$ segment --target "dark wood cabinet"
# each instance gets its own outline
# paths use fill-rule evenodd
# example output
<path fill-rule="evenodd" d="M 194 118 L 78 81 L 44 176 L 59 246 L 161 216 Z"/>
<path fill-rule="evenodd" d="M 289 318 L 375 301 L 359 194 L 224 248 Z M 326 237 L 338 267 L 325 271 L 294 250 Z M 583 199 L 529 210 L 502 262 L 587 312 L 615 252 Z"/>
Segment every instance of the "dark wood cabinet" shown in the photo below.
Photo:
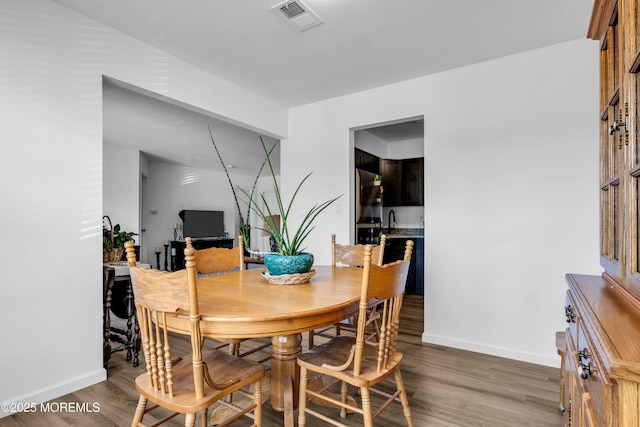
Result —
<path fill-rule="evenodd" d="M 424 206 L 424 158 L 416 158 L 403 160 L 402 168 L 403 178 L 403 206 Z"/>
<path fill-rule="evenodd" d="M 387 159 L 381 161 L 382 167 L 382 175 L 384 192 L 383 193 L 383 206 L 401 206 L 403 198 L 402 195 L 403 191 L 402 172 L 402 160 L 385 160 Z"/>
<path fill-rule="evenodd" d="M 415 293 L 418 295 L 424 295 L 424 238 L 414 238 L 415 245 L 414 249 L 416 270 L 415 271 Z"/>
<path fill-rule="evenodd" d="M 171 272 L 185 268 L 184 254 L 184 250 L 186 246 L 186 241 L 170 241 L 171 257 Z M 234 239 L 214 239 L 210 240 L 192 240 L 192 247 L 197 250 L 210 248 L 212 247 L 233 248 Z"/>
<path fill-rule="evenodd" d="M 395 160 L 385 159 L 381 160 L 384 191 L 384 199 L 383 204 L 388 207 L 399 206 L 424 206 L 424 158 L 411 158 L 413 159 Z"/>
<path fill-rule="evenodd" d="M 355 167 L 375 174 L 380 174 L 380 158 L 374 155 L 359 149 L 355 147 Z"/>
<path fill-rule="evenodd" d="M 407 238 L 390 238 L 386 240 L 383 262 L 384 264 L 403 259 L 407 240 L 414 240 L 414 245 L 407 280 L 405 287 L 405 292 L 407 295 L 411 294 L 424 295 L 424 238 L 417 238 L 409 237 Z"/>

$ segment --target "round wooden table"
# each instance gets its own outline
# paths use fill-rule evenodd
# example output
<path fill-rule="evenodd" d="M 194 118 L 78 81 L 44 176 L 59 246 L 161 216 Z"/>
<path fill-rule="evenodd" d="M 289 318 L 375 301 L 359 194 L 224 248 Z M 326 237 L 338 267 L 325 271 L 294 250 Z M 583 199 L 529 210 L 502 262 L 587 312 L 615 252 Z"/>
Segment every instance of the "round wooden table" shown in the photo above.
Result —
<path fill-rule="evenodd" d="M 287 376 L 293 379 L 293 406 L 297 406 L 298 395 L 299 371 L 296 360 L 301 351 L 302 332 L 334 324 L 357 314 L 362 280 L 362 269 L 349 267 L 313 266 L 316 273 L 307 284 L 285 285 L 270 284 L 262 275 L 262 268 L 198 278 L 198 296 L 202 336 L 214 338 L 247 338 L 272 337 L 271 372 L 271 404 L 275 410 L 285 411 L 284 389 Z M 170 329 L 188 334 L 190 330 L 188 315 L 175 314 L 167 323 Z"/>

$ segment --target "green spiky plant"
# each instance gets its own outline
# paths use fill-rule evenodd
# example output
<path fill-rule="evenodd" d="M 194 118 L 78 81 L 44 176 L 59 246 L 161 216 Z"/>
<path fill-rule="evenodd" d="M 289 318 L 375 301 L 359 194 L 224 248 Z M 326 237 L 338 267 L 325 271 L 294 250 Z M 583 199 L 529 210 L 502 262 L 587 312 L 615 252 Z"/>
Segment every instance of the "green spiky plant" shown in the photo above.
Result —
<path fill-rule="evenodd" d="M 318 215 L 343 195 L 341 195 L 319 204 L 316 204 L 306 212 L 301 223 L 295 231 L 289 231 L 289 216 L 296 197 L 302 186 L 312 174 L 307 174 L 297 186 L 289 203 L 285 206 L 272 164 L 270 156 L 273 149 L 268 150 L 261 135 L 260 139 L 265 155 L 265 161 L 270 169 L 273 188 L 275 194 L 277 209 L 272 208 L 262 193 L 260 196 L 264 209 L 259 206 L 249 193 L 241 189 L 240 190 L 245 196 L 249 198 L 249 203 L 252 209 L 265 224 L 265 228 L 259 228 L 271 236 L 274 240 L 279 254 L 290 256 L 297 255 L 303 252 L 302 244 L 311 231 L 316 227 L 313 224 Z M 279 228 L 269 219 L 278 214 L 279 214 L 281 219 L 281 227 Z"/>
<path fill-rule="evenodd" d="M 209 131 L 210 137 L 219 160 L 225 173 L 233 195 L 238 215 L 240 219 L 240 230 L 246 250 L 250 252 L 250 238 L 249 217 L 251 210 L 251 204 L 258 180 L 267 162 L 266 158 L 263 162 L 254 180 L 250 193 L 243 192 L 248 195 L 249 201 L 247 204 L 247 209 L 246 216 L 243 216 L 238 197 L 226 166 L 219 151 L 212 134 L 211 128 L 209 126 Z M 275 145 L 268 152 L 270 155 L 275 147 Z"/>
<path fill-rule="evenodd" d="M 244 196 L 244 201 L 248 206 L 247 215 L 243 217 L 235 188 L 231 180 L 223 160 L 215 143 L 213 143 L 232 190 L 237 209 L 243 223 L 247 225 L 250 211 L 254 211 L 264 224 L 264 228 L 257 228 L 265 232 L 273 238 L 279 254 L 288 256 L 297 255 L 304 251 L 302 244 L 311 231 L 315 228 L 313 224 L 318 215 L 342 196 L 342 195 L 313 206 L 307 211 L 296 231 L 289 231 L 290 220 L 289 216 L 295 199 L 303 184 L 308 180 L 312 173 L 307 174 L 297 186 L 288 204 L 284 204 L 270 156 L 276 145 L 268 149 L 261 135 L 259 135 L 263 150 L 265 154 L 265 158 L 257 174 L 250 192 L 238 187 L 239 192 Z M 264 208 L 261 208 L 259 204 L 254 198 L 255 189 L 259 178 L 265 165 L 269 166 L 277 206 L 271 207 L 262 193 L 260 199 Z M 271 219 L 275 215 L 280 215 L 281 226 L 277 227 Z M 248 236 L 243 235 L 243 239 L 248 242 Z M 246 229 L 241 226 L 241 230 Z"/>

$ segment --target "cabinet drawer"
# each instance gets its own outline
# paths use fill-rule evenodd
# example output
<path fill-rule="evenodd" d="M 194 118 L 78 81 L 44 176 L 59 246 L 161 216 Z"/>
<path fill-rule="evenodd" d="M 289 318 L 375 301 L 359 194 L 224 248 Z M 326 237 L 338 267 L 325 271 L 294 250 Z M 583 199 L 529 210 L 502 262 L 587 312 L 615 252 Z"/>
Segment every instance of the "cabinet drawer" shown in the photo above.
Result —
<path fill-rule="evenodd" d="M 567 291 L 564 310 L 565 310 L 565 316 L 571 340 L 578 346 L 578 331 L 577 324 L 579 316 L 575 302 L 571 293 Z"/>
<path fill-rule="evenodd" d="M 611 383 L 607 373 L 604 369 L 600 358 L 586 330 L 584 323 L 579 319 L 577 323 L 577 335 L 576 362 L 578 374 L 578 381 L 581 381 L 585 389 L 588 393 L 592 408 L 599 426 L 610 426 L 610 418 L 614 409 L 612 402 Z"/>

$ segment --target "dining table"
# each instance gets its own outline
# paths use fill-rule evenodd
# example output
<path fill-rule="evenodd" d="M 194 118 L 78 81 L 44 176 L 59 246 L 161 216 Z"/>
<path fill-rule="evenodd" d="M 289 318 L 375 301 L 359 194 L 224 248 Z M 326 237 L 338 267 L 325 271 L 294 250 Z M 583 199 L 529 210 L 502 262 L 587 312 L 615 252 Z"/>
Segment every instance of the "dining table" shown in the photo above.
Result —
<path fill-rule="evenodd" d="M 202 336 L 213 338 L 249 338 L 270 337 L 272 342 L 270 384 L 270 399 L 272 407 L 276 410 L 285 412 L 285 420 L 288 410 L 297 407 L 298 399 L 299 369 L 296 360 L 302 349 L 302 333 L 334 324 L 358 314 L 363 270 L 355 267 L 314 265 L 312 271 L 316 273 L 310 278 L 308 283 L 296 284 L 277 284 L 268 282 L 266 270 L 257 268 L 198 278 L 197 285 Z M 167 329 L 187 334 L 191 331 L 188 313 L 175 312 L 167 321 Z"/>

